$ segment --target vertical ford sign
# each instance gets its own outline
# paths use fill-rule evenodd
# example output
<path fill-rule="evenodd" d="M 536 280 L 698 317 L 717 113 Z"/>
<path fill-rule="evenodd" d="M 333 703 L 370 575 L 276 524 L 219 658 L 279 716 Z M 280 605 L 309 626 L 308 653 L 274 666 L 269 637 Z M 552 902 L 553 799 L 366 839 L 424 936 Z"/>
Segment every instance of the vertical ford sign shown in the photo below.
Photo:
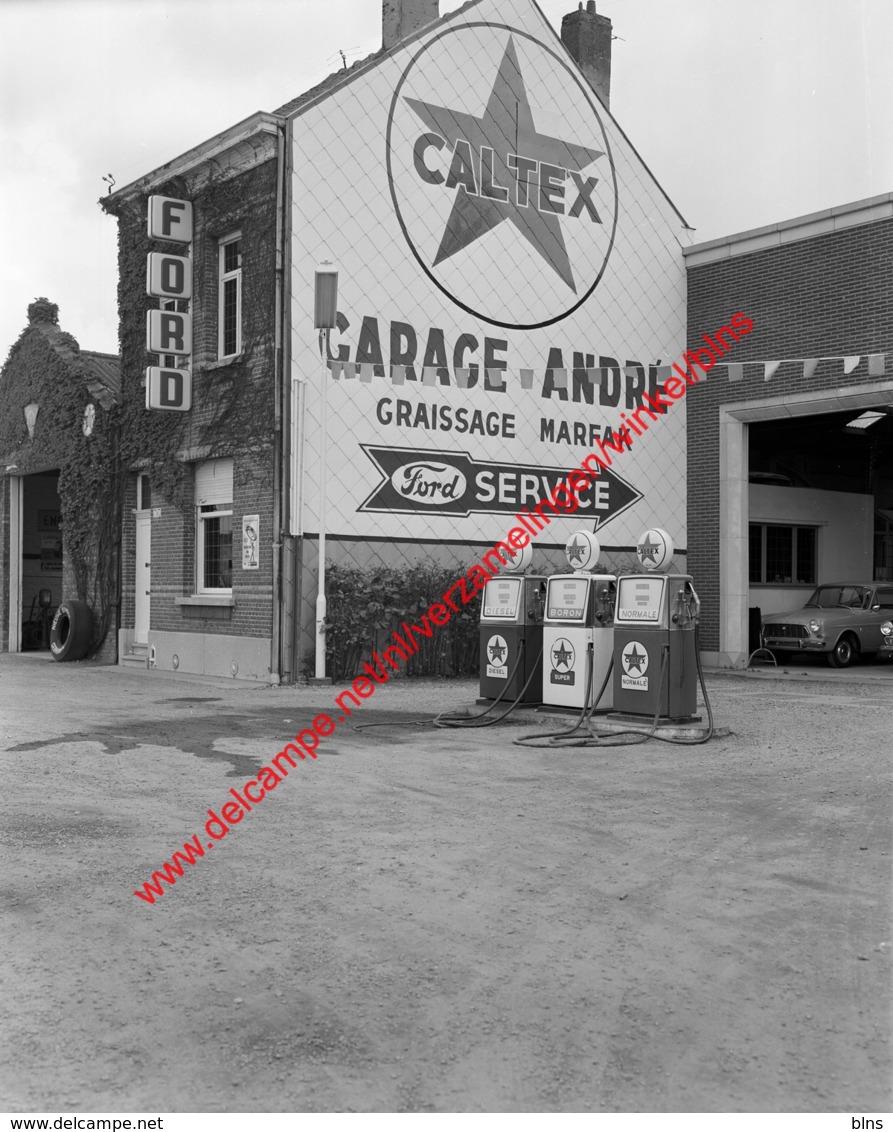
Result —
<path fill-rule="evenodd" d="M 192 297 L 192 261 L 189 255 L 173 255 L 160 252 L 149 252 L 147 264 L 147 295 L 161 299 L 161 308 L 147 311 L 147 350 L 163 356 L 188 357 L 192 352 L 191 314 L 175 309 L 182 302 L 188 304 Z M 146 372 L 146 409 L 186 412 L 191 408 L 192 394 L 191 369 L 174 366 L 148 366 Z M 193 235 L 192 202 L 159 196 L 150 196 L 148 204 L 148 238 L 186 245 L 185 252 L 190 251 Z"/>

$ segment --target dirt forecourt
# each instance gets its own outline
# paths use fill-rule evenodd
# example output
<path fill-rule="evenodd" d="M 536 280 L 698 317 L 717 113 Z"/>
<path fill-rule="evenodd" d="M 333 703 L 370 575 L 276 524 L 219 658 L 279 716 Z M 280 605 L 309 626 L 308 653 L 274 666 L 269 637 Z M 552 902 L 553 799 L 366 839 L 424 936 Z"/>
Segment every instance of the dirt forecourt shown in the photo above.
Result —
<path fill-rule="evenodd" d="M 263 689 L 2 655 L 0 685 L 4 777 L 2 898 L 6 916 L 1 1107 L 14 1111 L 747 1111 L 839 1112 L 869 1116 L 890 1109 L 890 712 L 893 666 L 761 678 L 719 674 L 707 678 L 718 722 L 733 734 L 703 746 L 547 751 L 511 745 L 526 727 L 450 732 L 394 725 L 471 701 L 477 689 L 471 683 L 390 681 L 305 763 L 152 907 L 133 898 L 133 889 L 191 830 L 210 802 L 250 775 L 331 700 L 332 689 Z"/>

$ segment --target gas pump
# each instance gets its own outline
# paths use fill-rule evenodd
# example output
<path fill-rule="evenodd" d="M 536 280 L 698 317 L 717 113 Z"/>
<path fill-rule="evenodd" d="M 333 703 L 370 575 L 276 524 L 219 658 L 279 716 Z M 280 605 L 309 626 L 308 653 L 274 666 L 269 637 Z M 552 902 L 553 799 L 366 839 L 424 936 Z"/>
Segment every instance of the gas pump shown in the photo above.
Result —
<path fill-rule="evenodd" d="M 669 573 L 674 548 L 670 535 L 658 528 L 651 528 L 641 534 L 636 548 L 637 558 L 645 573 L 622 575 L 617 578 L 617 597 L 614 618 L 614 654 L 613 699 L 615 712 L 671 720 L 689 719 L 696 712 L 699 675 L 696 630 L 699 618 L 700 604 L 690 575 Z"/>
<path fill-rule="evenodd" d="M 547 581 L 545 618 L 543 628 L 543 665 L 542 704 L 582 709 L 590 705 L 601 711 L 611 709 L 611 688 L 606 686 L 597 704 L 592 703 L 605 683 L 612 656 L 613 644 L 613 611 L 615 588 L 615 576 L 589 573 L 596 567 L 600 553 L 600 545 L 595 535 L 587 531 L 577 531 L 565 546 L 565 555 L 574 573 L 551 576 Z"/>
<path fill-rule="evenodd" d="M 527 704 L 540 704 L 541 687 L 543 602 L 546 579 L 542 576 L 521 574 L 532 559 L 532 547 L 528 544 L 512 561 L 513 573 L 493 578 L 486 583 L 482 599 L 480 625 L 480 698 Z"/>

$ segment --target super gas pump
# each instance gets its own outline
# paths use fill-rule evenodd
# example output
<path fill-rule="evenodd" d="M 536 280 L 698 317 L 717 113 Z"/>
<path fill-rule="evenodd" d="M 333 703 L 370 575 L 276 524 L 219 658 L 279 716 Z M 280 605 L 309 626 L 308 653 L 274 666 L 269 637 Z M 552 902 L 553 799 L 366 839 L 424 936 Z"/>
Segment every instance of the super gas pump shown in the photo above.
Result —
<path fill-rule="evenodd" d="M 696 710 L 699 673 L 696 631 L 700 612 L 700 604 L 690 575 L 669 573 L 674 547 L 670 536 L 658 527 L 644 531 L 637 544 L 637 558 L 645 573 L 622 575 L 617 578 L 617 597 L 614 618 L 614 709 L 617 713 L 678 721 L 692 717 Z"/>
<path fill-rule="evenodd" d="M 615 575 L 589 573 L 596 567 L 600 554 L 600 545 L 596 536 L 586 531 L 577 531 L 566 544 L 565 555 L 574 573 L 550 576 L 547 583 L 545 619 L 543 629 L 543 668 L 542 703 L 546 705 L 581 709 L 590 706 L 595 710 L 608 710 L 612 707 L 610 686 L 606 686 L 597 704 L 593 702 L 606 683 L 613 650 L 613 610 L 615 587 Z"/>
<path fill-rule="evenodd" d="M 512 561 L 513 572 L 491 579 L 486 583 L 482 599 L 480 625 L 480 695 L 482 699 L 524 704 L 539 704 L 541 688 L 543 600 L 546 579 L 542 576 L 521 574 L 532 560 L 532 546 L 528 545 Z"/>

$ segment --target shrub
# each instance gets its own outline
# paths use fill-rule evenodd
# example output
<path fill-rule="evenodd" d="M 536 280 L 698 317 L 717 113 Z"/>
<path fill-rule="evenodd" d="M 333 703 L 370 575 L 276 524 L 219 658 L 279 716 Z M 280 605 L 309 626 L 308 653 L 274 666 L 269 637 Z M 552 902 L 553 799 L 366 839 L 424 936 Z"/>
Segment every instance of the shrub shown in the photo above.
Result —
<path fill-rule="evenodd" d="M 327 672 L 336 680 L 350 680 L 361 673 L 361 664 L 371 658 L 372 652 L 396 643 L 390 638 L 393 632 L 401 633 L 402 622 L 418 623 L 432 603 L 439 600 L 464 572 L 462 565 L 447 567 L 424 563 L 408 566 L 377 566 L 364 568 L 340 564 L 327 565 L 326 576 L 327 609 Z M 410 677 L 475 676 L 478 672 L 478 653 L 480 596 L 454 613 L 446 626 L 435 628 L 432 637 L 419 640 L 417 633 L 418 650 L 406 663 L 401 672 Z"/>

